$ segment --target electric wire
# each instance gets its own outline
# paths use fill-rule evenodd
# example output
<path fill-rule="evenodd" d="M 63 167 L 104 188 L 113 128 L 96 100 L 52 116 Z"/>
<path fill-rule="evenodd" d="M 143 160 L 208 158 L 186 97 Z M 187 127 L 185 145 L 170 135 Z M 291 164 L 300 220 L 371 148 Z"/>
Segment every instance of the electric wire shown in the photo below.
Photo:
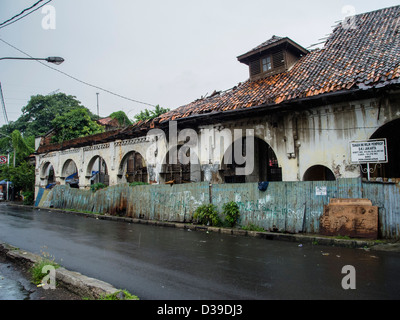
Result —
<path fill-rule="evenodd" d="M 50 0 L 40 6 L 20 17 L 23 14 L 27 11 L 33 8 L 45 0 L 40 0 L 30 7 L 26 9 L 25 9 L 20 13 L 9 19 L 0 24 L 0 29 L 4 28 L 20 20 L 38 10 L 52 1 L 54 0 Z"/>
<path fill-rule="evenodd" d="M 46 67 L 66 76 L 80 83 L 91 87 L 102 91 L 120 98 L 133 102 L 153 107 L 155 107 L 155 105 L 130 98 L 116 93 L 98 86 L 89 83 L 85 81 L 79 79 L 69 74 L 44 63 L 38 60 L 37 60 L 27 53 L 21 50 L 4 40 L 0 38 L 0 41 L 9 46 L 28 57 L 32 59 Z"/>

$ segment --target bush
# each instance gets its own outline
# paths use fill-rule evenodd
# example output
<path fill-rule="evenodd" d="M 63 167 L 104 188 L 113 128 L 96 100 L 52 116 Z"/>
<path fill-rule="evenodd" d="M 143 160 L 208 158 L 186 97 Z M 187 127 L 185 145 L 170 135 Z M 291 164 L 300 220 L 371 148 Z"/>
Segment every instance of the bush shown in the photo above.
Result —
<path fill-rule="evenodd" d="M 235 202 L 228 202 L 230 203 L 225 203 L 223 206 L 223 213 L 225 217 L 225 223 L 230 227 L 234 227 L 238 221 L 240 216 L 239 207 L 237 203 Z"/>
<path fill-rule="evenodd" d="M 24 196 L 23 200 L 23 204 L 26 205 L 33 205 L 34 203 L 34 199 L 35 195 L 33 191 L 24 191 L 26 192 L 22 192 L 23 198 Z"/>
<path fill-rule="evenodd" d="M 215 226 L 219 226 L 221 225 L 221 221 L 219 217 L 217 209 L 214 205 L 210 204 L 206 205 L 203 205 L 197 208 L 193 216 L 197 223 L 205 225 Z"/>
<path fill-rule="evenodd" d="M 106 185 L 102 183 L 96 183 L 92 185 L 91 184 L 90 190 L 91 188 L 91 191 L 95 192 L 101 189 L 107 188 L 107 185 Z"/>
<path fill-rule="evenodd" d="M 132 186 L 145 185 L 149 185 L 149 183 L 143 182 L 132 182 L 128 184 L 130 185 L 128 186 L 134 187 Z"/>

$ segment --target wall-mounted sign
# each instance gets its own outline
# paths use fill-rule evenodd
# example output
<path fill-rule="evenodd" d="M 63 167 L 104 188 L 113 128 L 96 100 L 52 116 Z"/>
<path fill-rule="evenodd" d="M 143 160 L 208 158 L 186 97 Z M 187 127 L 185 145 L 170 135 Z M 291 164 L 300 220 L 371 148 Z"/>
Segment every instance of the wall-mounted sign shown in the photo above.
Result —
<path fill-rule="evenodd" d="M 0 165 L 8 164 L 6 163 L 8 162 L 7 159 L 8 159 L 7 156 L 0 156 Z"/>
<path fill-rule="evenodd" d="M 356 141 L 350 142 L 351 162 L 354 164 L 381 163 L 387 163 L 388 161 L 387 147 L 387 143 L 386 139 L 375 139 L 371 140 L 361 141 Z"/>
<path fill-rule="evenodd" d="M 327 194 L 327 187 L 325 186 L 316 186 L 315 191 L 315 195 L 326 196 Z"/>

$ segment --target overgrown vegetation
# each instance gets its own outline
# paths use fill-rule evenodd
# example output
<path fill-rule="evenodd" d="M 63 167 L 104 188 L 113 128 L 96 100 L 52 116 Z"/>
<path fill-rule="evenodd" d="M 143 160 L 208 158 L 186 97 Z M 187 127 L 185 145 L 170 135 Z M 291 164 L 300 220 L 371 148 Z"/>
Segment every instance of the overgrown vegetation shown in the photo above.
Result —
<path fill-rule="evenodd" d="M 200 224 L 212 226 L 221 226 L 222 223 L 217 210 L 216 206 L 212 204 L 207 204 L 209 205 L 203 205 L 198 207 L 195 212 L 193 217 L 195 221 Z"/>
<path fill-rule="evenodd" d="M 99 190 L 107 188 L 108 186 L 102 183 L 96 183 L 92 185 L 91 186 L 90 188 L 92 192 L 95 192 Z"/>
<path fill-rule="evenodd" d="M 129 119 L 125 113 L 126 112 L 121 111 L 117 111 L 110 114 L 110 116 L 112 119 L 116 119 L 118 121 L 119 125 L 124 127 L 127 126 L 131 125 L 132 123 Z"/>
<path fill-rule="evenodd" d="M 22 192 L 23 198 L 23 204 L 26 205 L 32 205 L 34 204 L 34 200 L 35 196 L 34 191 L 24 191 L 26 192 Z"/>
<path fill-rule="evenodd" d="M 236 202 L 230 202 L 224 204 L 222 214 L 220 215 L 216 206 L 212 204 L 203 205 L 198 207 L 194 213 L 193 217 L 196 223 L 211 226 L 227 227 L 234 228 L 239 221 L 240 215 L 239 207 Z M 225 219 L 223 220 L 221 219 L 221 215 Z"/>
<path fill-rule="evenodd" d="M 223 205 L 223 214 L 225 217 L 225 223 L 230 227 L 235 227 L 238 221 L 240 216 L 239 207 L 237 203 L 235 202 L 229 202 Z"/>
<path fill-rule="evenodd" d="M 140 300 L 137 296 L 133 295 L 126 290 L 120 290 L 116 292 L 115 293 L 103 296 L 98 299 L 99 300 Z"/>
<path fill-rule="evenodd" d="M 135 119 L 135 121 L 142 121 L 151 120 L 171 110 L 167 108 L 163 108 L 158 105 L 156 105 L 154 110 L 150 110 L 146 109 L 142 111 L 134 117 Z"/>
<path fill-rule="evenodd" d="M 130 185 L 128 186 L 134 187 L 132 186 L 145 185 L 149 185 L 149 183 L 143 182 L 132 182 L 128 184 Z"/>
<path fill-rule="evenodd" d="M 52 266 L 56 269 L 60 267 L 55 261 L 55 258 L 53 257 L 49 254 L 48 253 L 41 250 L 42 254 L 42 258 L 32 266 L 33 267 L 29 270 L 31 274 L 32 278 L 32 282 L 37 285 L 41 284 L 43 279 L 46 275 L 46 274 L 42 272 L 44 267 L 48 266 Z"/>

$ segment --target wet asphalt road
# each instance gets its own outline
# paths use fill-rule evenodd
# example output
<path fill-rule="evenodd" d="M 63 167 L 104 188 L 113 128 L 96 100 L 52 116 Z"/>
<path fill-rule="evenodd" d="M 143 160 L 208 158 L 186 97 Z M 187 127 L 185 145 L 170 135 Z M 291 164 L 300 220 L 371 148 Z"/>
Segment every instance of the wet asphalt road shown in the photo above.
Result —
<path fill-rule="evenodd" d="M 26 300 L 30 299 L 31 294 L 35 289 L 33 284 L 29 281 L 27 279 L 24 274 L 14 267 L 14 265 L 6 260 L 6 259 L 0 256 L 0 300 Z"/>
<path fill-rule="evenodd" d="M 0 241 L 37 254 L 45 252 L 53 256 L 63 267 L 110 283 L 118 288 L 126 289 L 143 300 L 191 300 L 236 299 L 240 300 L 275 299 L 400 299 L 400 254 L 395 252 L 371 252 L 359 249 L 337 248 L 306 244 L 300 247 L 298 243 L 275 241 L 213 233 L 195 232 L 184 230 L 101 220 L 43 210 L 34 210 L 7 206 L 0 203 Z M 344 265 L 353 265 L 356 271 L 356 290 L 343 290 L 341 283 L 344 276 L 341 272 Z"/>

